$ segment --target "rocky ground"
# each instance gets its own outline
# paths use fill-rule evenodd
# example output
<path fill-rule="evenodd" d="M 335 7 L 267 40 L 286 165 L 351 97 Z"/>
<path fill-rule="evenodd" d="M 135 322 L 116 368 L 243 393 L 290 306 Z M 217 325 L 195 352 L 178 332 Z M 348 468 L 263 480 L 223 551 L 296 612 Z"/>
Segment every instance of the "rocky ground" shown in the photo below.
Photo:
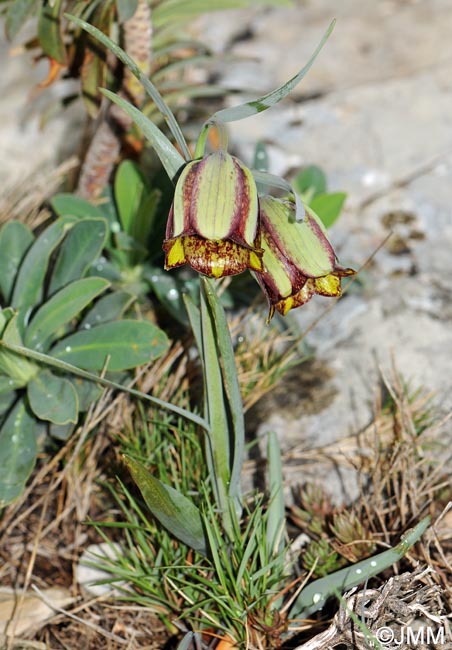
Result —
<path fill-rule="evenodd" d="M 306 79 L 280 107 L 231 126 L 231 139 L 244 158 L 250 160 L 256 139 L 267 142 L 272 172 L 282 175 L 304 164 L 317 164 L 327 172 L 330 189 L 348 192 L 345 212 L 330 234 L 342 262 L 359 269 L 381 247 L 346 297 L 333 308 L 308 335 L 307 341 L 316 351 L 317 363 L 297 370 L 261 413 L 260 434 L 272 428 L 279 432 L 285 449 L 330 443 L 367 424 L 372 414 L 379 373 L 390 374 L 393 363 L 413 388 L 422 387 L 435 392 L 442 411 L 451 410 L 452 292 L 450 281 L 452 240 L 452 46 L 450 35 L 452 8 L 450 0 L 341 0 L 299 0 L 290 8 L 265 8 L 209 15 L 197 24 L 197 29 L 217 52 L 248 58 L 246 62 L 225 64 L 220 71 L 221 81 L 234 88 L 250 88 L 250 97 L 268 91 L 290 78 L 308 59 L 332 18 L 337 18 L 336 29 Z M 40 133 L 37 116 L 24 123 L 24 88 L 30 88 L 30 77 L 44 78 L 45 70 L 31 70 L 22 58 L 9 61 L 0 80 L 2 99 L 0 113 L 0 180 L 4 186 L 36 168 L 54 164 L 67 130 L 68 116 L 52 122 Z M 306 329 L 328 306 L 327 300 L 319 298 L 293 314 L 299 326 Z M 2 61 L 6 56 L 7 46 L 1 45 Z M 301 470 L 291 467 L 296 478 Z"/>
<path fill-rule="evenodd" d="M 343 262 L 358 269 L 385 242 L 348 295 L 335 306 L 308 335 L 307 340 L 316 350 L 318 363 L 306 371 L 302 367 L 276 395 L 284 401 L 267 403 L 261 433 L 273 427 L 280 432 L 285 447 L 327 444 L 366 424 L 371 417 L 379 373 L 390 375 L 393 363 L 412 388 L 423 387 L 434 392 L 445 413 L 452 405 L 450 390 L 452 294 L 450 283 L 452 232 L 452 42 L 446 35 L 452 20 L 451 2 L 346 0 L 338 4 L 327 0 L 299 2 L 292 8 L 242 12 L 239 21 L 229 13 L 208 30 L 216 50 L 256 58 L 245 65 L 229 66 L 223 76 L 232 87 L 250 87 L 260 92 L 272 89 L 291 77 L 306 61 L 332 18 L 338 19 L 334 32 L 305 80 L 282 106 L 230 127 L 243 155 L 250 158 L 254 142 L 260 138 L 268 144 L 272 172 L 282 174 L 300 165 L 317 164 L 327 171 L 330 188 L 348 192 L 347 209 L 330 233 Z M 293 313 L 300 326 L 305 329 L 327 308 L 327 301 L 319 298 Z"/>

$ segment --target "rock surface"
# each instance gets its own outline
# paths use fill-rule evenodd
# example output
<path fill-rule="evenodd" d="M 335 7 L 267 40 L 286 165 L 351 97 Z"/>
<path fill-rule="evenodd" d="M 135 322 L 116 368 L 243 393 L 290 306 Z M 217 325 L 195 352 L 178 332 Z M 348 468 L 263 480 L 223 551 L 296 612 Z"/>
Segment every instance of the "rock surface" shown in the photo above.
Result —
<path fill-rule="evenodd" d="M 216 50 L 259 59 L 225 69 L 224 80 L 232 87 L 251 87 L 250 98 L 283 84 L 304 65 L 333 16 L 337 18 L 335 30 L 307 76 L 286 102 L 258 116 L 231 125 L 232 138 L 243 157 L 250 161 L 255 141 L 267 142 L 272 173 L 282 174 L 299 165 L 317 164 L 327 172 L 330 189 L 348 192 L 346 210 L 330 233 L 343 263 L 359 268 L 375 253 L 372 262 L 348 293 L 306 336 L 320 365 L 316 391 L 310 390 L 318 372 L 302 365 L 276 393 L 265 400 L 259 434 L 276 429 L 286 450 L 325 445 L 365 426 L 371 418 L 380 372 L 390 376 L 392 363 L 411 386 L 434 391 L 444 413 L 451 409 L 452 291 L 450 282 L 452 238 L 452 42 L 446 34 L 452 19 L 452 5 L 445 0 L 427 2 L 348 0 L 338 3 L 324 0 L 299 3 L 293 8 L 242 12 L 239 17 L 227 13 L 212 27 L 205 26 Z M 318 297 L 292 315 L 303 330 L 328 309 L 328 300 Z M 288 477 L 300 480 L 300 467 L 288 467 Z M 329 475 L 330 489 L 337 490 L 337 481 Z M 318 399 L 320 407 L 316 408 L 309 401 Z"/>

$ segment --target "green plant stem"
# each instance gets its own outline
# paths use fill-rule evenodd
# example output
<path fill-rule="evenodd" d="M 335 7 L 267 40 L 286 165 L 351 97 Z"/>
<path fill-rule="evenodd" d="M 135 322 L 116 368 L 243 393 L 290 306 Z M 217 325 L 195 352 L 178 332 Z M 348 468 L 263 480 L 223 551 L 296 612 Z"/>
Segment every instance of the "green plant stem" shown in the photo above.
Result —
<path fill-rule="evenodd" d="M 209 424 L 202 418 L 180 407 L 132 388 L 124 386 L 116 382 L 106 379 L 50 356 L 25 347 L 16 345 L 0 340 L 0 345 L 18 354 L 35 360 L 44 364 L 92 381 L 107 388 L 114 389 L 127 393 L 141 400 L 148 401 L 154 405 L 172 412 L 198 425 L 208 432 L 210 431 Z"/>

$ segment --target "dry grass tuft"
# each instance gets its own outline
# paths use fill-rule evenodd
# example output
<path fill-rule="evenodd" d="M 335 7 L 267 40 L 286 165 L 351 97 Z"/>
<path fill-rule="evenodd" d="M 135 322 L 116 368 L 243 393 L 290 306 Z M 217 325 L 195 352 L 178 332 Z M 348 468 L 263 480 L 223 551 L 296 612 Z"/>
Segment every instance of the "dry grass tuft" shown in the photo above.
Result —
<path fill-rule="evenodd" d="M 117 505 L 108 497 L 101 486 L 102 482 L 123 471 L 112 439 L 129 424 L 133 427 L 135 406 L 125 394 L 115 394 L 107 390 L 89 412 L 83 425 L 53 457 L 42 453 L 31 481 L 21 498 L 4 510 L 0 522 L 0 585 L 15 589 L 16 603 L 14 615 L 7 628 L 8 635 L 5 649 L 19 650 L 20 645 L 13 645 L 14 631 L 24 612 L 25 597 L 36 587 L 45 599 L 45 590 L 51 587 L 66 588 L 76 603 L 57 612 L 50 622 L 42 621 L 40 627 L 30 628 L 24 636 L 45 644 L 36 648 L 112 650 L 123 648 L 161 648 L 169 639 L 168 631 L 150 611 L 143 607 L 115 606 L 105 600 L 93 599 L 82 593 L 75 581 L 75 568 L 82 551 L 89 545 L 103 541 L 94 527 L 85 525 L 87 521 L 115 521 L 118 516 Z M 149 390 L 163 398 L 172 399 L 186 389 L 186 368 L 181 345 L 176 343 L 162 359 L 152 365 L 141 369 L 134 382 L 143 390 Z M 0 650 L 4 649 L 0 634 Z"/>
<path fill-rule="evenodd" d="M 360 615 L 356 608 L 358 601 L 373 592 L 379 605 L 366 605 L 372 616 L 366 610 L 365 623 L 372 631 L 394 622 L 394 608 L 399 601 L 399 625 L 407 625 L 417 617 L 424 617 L 424 626 L 433 621 L 446 630 L 452 606 L 452 486 L 450 479 L 451 450 L 445 442 L 450 436 L 444 434 L 452 416 L 438 419 L 431 397 L 420 392 L 412 394 L 404 385 L 395 371 L 390 382 L 385 379 L 376 416 L 371 425 L 357 435 L 320 449 L 299 453 L 299 458 L 308 458 L 318 464 L 343 465 L 357 472 L 359 495 L 355 502 L 341 507 L 334 506 L 321 486 L 310 484 L 300 488 L 296 505 L 290 509 L 290 517 L 297 533 L 305 533 L 311 541 L 301 555 L 300 563 L 306 572 L 317 566 L 328 567 L 328 572 L 364 558 L 398 541 L 402 532 L 411 527 L 427 514 L 431 516 L 432 526 L 420 541 L 397 566 L 397 570 L 409 571 L 398 578 L 392 578 L 375 591 L 376 578 L 371 582 L 372 589 L 349 597 L 324 635 L 300 646 L 300 650 L 331 647 L 341 643 L 350 648 L 365 648 L 366 639 L 348 612 L 350 608 Z M 291 460 L 297 454 L 292 449 Z"/>

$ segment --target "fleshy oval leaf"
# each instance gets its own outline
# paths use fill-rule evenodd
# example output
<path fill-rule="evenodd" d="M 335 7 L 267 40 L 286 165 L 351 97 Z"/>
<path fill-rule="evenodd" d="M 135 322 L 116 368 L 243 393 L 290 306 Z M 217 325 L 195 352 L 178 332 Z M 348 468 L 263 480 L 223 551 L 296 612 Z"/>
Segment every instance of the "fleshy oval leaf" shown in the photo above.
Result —
<path fill-rule="evenodd" d="M 0 430 L 0 509 L 8 504 L 20 495 L 34 467 L 37 453 L 36 432 L 36 423 L 33 417 L 29 413 L 24 400 L 20 399 L 13 408 Z"/>
<path fill-rule="evenodd" d="M 117 371 L 133 368 L 146 363 L 159 357 L 168 349 L 169 344 L 168 339 L 164 332 L 151 323 L 145 321 L 125 320 L 100 325 L 91 329 L 77 332 L 60 341 L 51 349 L 50 353 L 53 357 L 83 369 L 90 370 L 102 370 L 106 364 L 109 371 Z"/>
<path fill-rule="evenodd" d="M 29 228 L 19 221 L 12 220 L 4 224 L 0 230 L 0 289 L 3 298 L 8 304 L 14 283 L 22 258 L 33 241 L 34 237 Z"/>
<path fill-rule="evenodd" d="M 41 347 L 56 332 L 74 318 L 100 294 L 104 292 L 110 285 L 108 281 L 102 278 L 91 277 L 72 282 L 56 293 L 46 302 L 41 306 L 32 319 L 25 333 L 24 340 L 26 346 L 32 348 Z"/>
<path fill-rule="evenodd" d="M 57 376 L 48 370 L 43 370 L 27 384 L 27 394 L 32 411 L 39 419 L 48 421 L 60 425 L 66 425 L 70 423 L 76 423 L 78 415 L 78 398 L 74 387 L 70 381 L 62 377 Z"/>

